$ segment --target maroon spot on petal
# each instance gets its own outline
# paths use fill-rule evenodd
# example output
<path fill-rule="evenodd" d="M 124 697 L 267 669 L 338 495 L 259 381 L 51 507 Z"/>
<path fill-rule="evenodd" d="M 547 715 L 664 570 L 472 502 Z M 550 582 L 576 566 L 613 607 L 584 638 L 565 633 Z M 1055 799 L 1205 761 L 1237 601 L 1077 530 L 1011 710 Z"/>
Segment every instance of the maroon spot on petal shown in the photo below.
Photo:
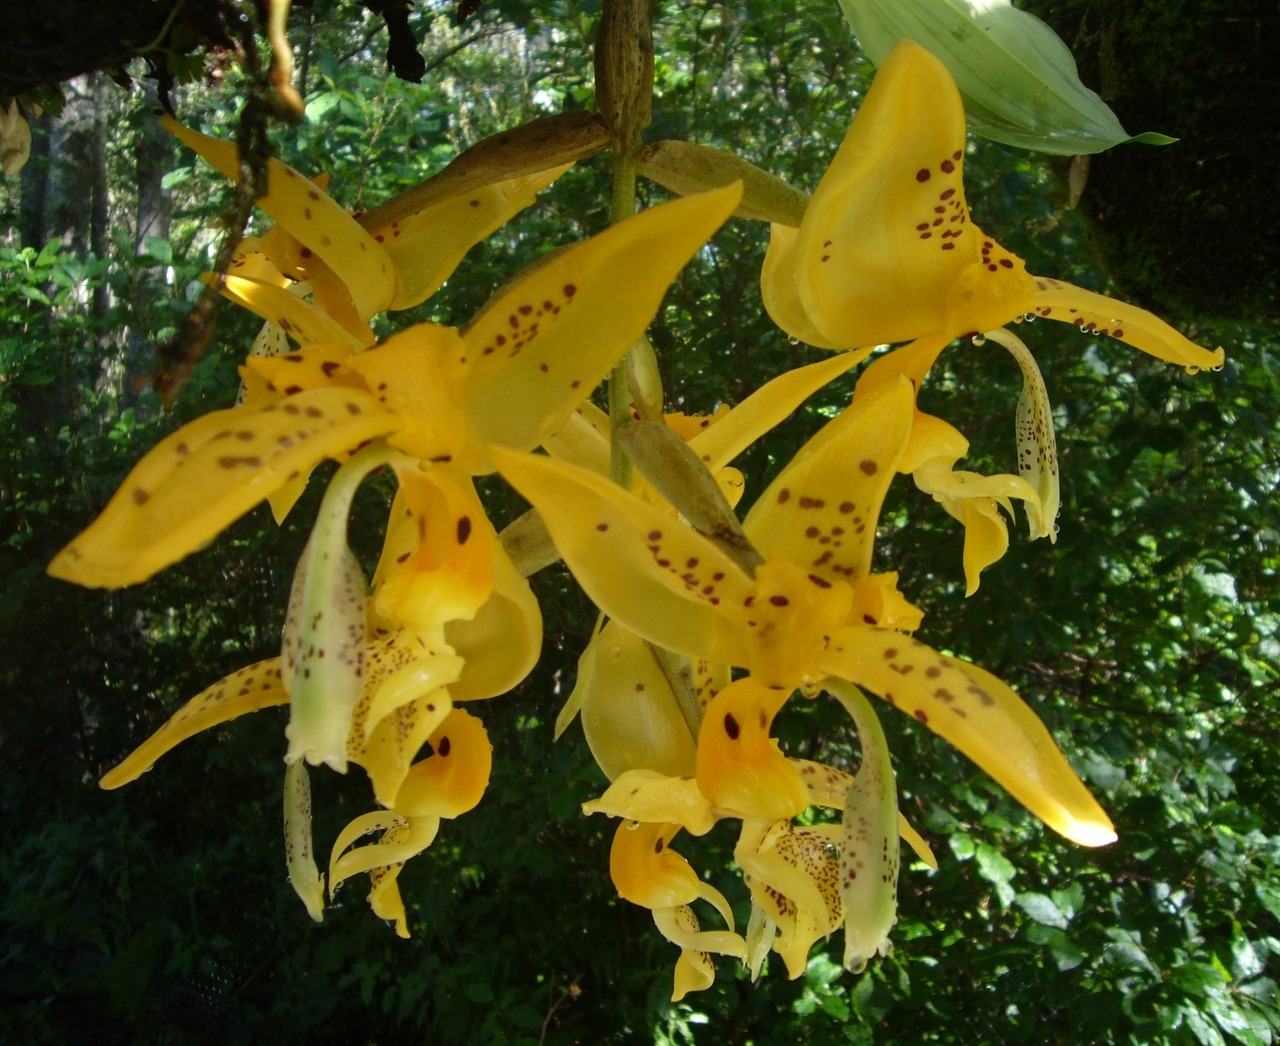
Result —
<path fill-rule="evenodd" d="M 859 463 L 860 470 L 866 475 L 870 476 L 875 474 L 878 470 L 878 464 L 873 460 L 869 459 L 865 459 Z"/>
<path fill-rule="evenodd" d="M 789 599 L 783 595 L 774 595 L 770 597 L 769 601 L 773 606 L 780 607 L 784 607 L 789 605 Z"/>
<path fill-rule="evenodd" d="M 931 172 L 927 169 L 923 168 L 918 170 L 915 177 L 918 182 L 923 183 L 927 181 L 931 178 Z"/>
<path fill-rule="evenodd" d="M 468 516 L 461 516 L 457 522 L 456 533 L 457 541 L 459 545 L 465 544 L 469 538 L 472 530 L 472 525 Z"/>
<path fill-rule="evenodd" d="M 738 723 L 731 713 L 726 713 L 724 717 L 724 725 L 725 731 L 730 740 L 737 740 L 740 734 L 740 728 Z"/>
<path fill-rule="evenodd" d="M 136 505 L 143 505 L 149 500 L 150 496 L 148 492 L 139 487 L 134 489 L 132 496 L 133 500 Z"/>
<path fill-rule="evenodd" d="M 601 523 L 597 524 L 596 529 L 601 532 L 605 532 L 609 529 L 609 525 L 606 521 Z"/>
<path fill-rule="evenodd" d="M 446 757 L 450 754 L 451 746 L 449 738 L 447 736 L 440 739 L 436 746 L 436 754 L 442 757 Z"/>

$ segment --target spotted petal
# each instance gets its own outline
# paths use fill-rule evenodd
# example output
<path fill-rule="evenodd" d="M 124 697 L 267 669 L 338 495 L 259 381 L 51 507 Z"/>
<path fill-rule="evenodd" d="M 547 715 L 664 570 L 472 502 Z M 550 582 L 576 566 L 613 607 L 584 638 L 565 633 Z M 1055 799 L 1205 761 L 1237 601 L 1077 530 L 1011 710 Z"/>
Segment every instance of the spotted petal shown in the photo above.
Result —
<path fill-rule="evenodd" d="M 855 347 L 908 340 L 934 332 L 960 333 L 989 330 L 1032 308 L 1032 283 L 1021 261 L 984 236 L 969 219 L 962 179 L 966 122 L 959 93 L 944 66 L 920 46 L 903 42 L 884 62 L 846 137 L 811 200 L 797 236 L 775 233 L 765 271 L 765 301 L 798 299 L 806 317 L 830 346 Z M 790 277 L 795 289 L 773 285 Z M 785 314 L 774 318 L 787 330 Z"/>
<path fill-rule="evenodd" d="M 322 459 L 342 455 L 364 442 L 393 431 L 401 424 L 368 394 L 353 388 L 315 389 L 253 413 L 242 409 L 219 410 L 193 421 L 157 445 L 137 464 L 99 517 L 54 558 L 48 569 L 51 575 L 89 586 L 114 588 L 141 582 L 202 546 L 256 504 Z"/>
<path fill-rule="evenodd" d="M 808 806 L 808 792 L 796 767 L 782 754 L 770 733 L 773 720 L 790 695 L 790 690 L 767 686 L 751 675 L 730 683 L 708 704 L 698 739 L 697 772 L 698 786 L 718 811 L 741 818 L 769 822 L 795 816 Z"/>
<path fill-rule="evenodd" d="M 1086 333 L 1105 335 L 1130 345 L 1156 358 L 1192 369 L 1218 369 L 1224 364 L 1224 350 L 1220 347 L 1212 351 L 1200 347 L 1150 312 L 1064 282 L 1043 277 L 1035 277 L 1034 313 L 1042 317 L 1071 323 Z"/>
<path fill-rule="evenodd" d="M 453 272 L 469 249 L 505 224 L 517 213 L 535 202 L 536 194 L 568 170 L 570 165 L 562 165 L 548 170 L 484 185 L 425 208 L 373 231 L 373 238 L 383 245 L 394 266 L 397 290 L 386 308 L 393 310 L 407 309 L 419 304 L 436 291 Z"/>
<path fill-rule="evenodd" d="M 690 656 L 731 664 L 747 664 L 747 646 L 739 628 L 743 605 L 756 589 L 752 579 L 727 556 L 699 534 L 670 517 L 668 513 L 633 496 L 602 476 L 546 457 L 516 454 L 494 447 L 491 456 L 507 480 L 539 510 L 562 556 L 593 601 L 612 617 L 657 645 Z"/>
<path fill-rule="evenodd" d="M 999 679 L 970 663 L 944 656 L 915 639 L 884 629 L 854 626 L 834 636 L 822 664 L 831 676 L 862 685 L 923 723 L 970 758 L 1047 825 L 1073 841 L 1088 846 L 1106 845 L 1116 838 L 1112 824 L 1074 772 L 1046 728 L 1017 694 Z"/>
<path fill-rule="evenodd" d="M 207 688 L 188 701 L 162 726 L 124 760 L 101 778 L 100 787 L 111 790 L 135 780 L 152 767 L 159 758 L 183 741 L 207 729 L 259 709 L 288 703 L 290 697 L 282 684 L 280 658 L 274 657 L 243 668 Z"/>
<path fill-rule="evenodd" d="M 856 582 L 868 575 L 879 511 L 911 431 L 914 398 L 909 381 L 899 378 L 857 401 L 806 444 L 761 496 L 748 515 L 743 529 L 768 560 L 778 556 L 828 581 Z"/>
<path fill-rule="evenodd" d="M 468 367 L 465 385 L 466 411 L 483 442 L 529 451 L 568 417 L 642 334 L 678 272 L 732 212 L 741 196 L 741 186 L 735 185 L 673 201 L 638 214 L 561 253 L 527 275 L 489 306 L 465 332 Z"/>
<path fill-rule="evenodd" d="M 387 308 L 395 289 L 394 263 L 380 244 L 313 182 L 277 159 L 267 160 L 268 192 L 255 202 L 273 220 L 327 263 L 345 286 L 358 313 L 364 321 Z M 235 145 L 184 128 L 169 116 L 160 117 L 162 125 L 233 181 L 241 180 L 240 159 Z"/>

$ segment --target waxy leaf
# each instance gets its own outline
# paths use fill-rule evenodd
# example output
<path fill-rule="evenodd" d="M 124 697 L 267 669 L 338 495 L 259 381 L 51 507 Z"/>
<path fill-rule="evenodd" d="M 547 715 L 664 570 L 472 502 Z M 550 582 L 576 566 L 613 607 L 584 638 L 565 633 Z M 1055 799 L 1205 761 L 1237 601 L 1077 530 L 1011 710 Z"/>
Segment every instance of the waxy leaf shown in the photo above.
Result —
<path fill-rule="evenodd" d="M 1080 82 L 1072 53 L 1050 27 L 1031 14 L 1014 8 L 1009 0 L 839 0 L 865 52 L 879 65 L 901 39 L 911 39 L 933 52 L 951 71 L 963 96 L 970 129 L 978 135 L 1013 146 L 1060 155 L 1097 153 L 1123 142 L 1136 141 L 1146 144 L 1167 144 L 1175 140 L 1154 132 L 1130 137 L 1105 101 Z"/>

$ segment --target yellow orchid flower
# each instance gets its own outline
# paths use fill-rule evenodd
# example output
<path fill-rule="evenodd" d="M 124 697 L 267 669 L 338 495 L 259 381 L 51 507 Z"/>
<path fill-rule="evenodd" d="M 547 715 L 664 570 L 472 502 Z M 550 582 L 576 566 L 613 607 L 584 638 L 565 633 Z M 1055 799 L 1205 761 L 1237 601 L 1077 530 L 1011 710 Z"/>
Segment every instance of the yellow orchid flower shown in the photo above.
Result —
<path fill-rule="evenodd" d="M 407 309 L 425 300 L 445 282 L 467 251 L 535 201 L 536 194 L 569 169 L 567 164 L 533 174 L 496 181 L 435 203 L 381 228 L 368 229 L 324 193 L 322 185 L 276 159 L 267 162 L 267 193 L 256 202 L 277 224 L 263 236 L 245 238 L 234 254 L 221 288 L 228 297 L 272 323 L 304 347 L 318 343 L 356 348 L 374 344 L 368 321 L 383 311 Z M 160 117 L 162 125 L 231 180 L 240 179 L 240 158 L 234 144 L 187 129 L 168 116 Z"/>
<path fill-rule="evenodd" d="M 954 80 L 939 59 L 915 43 L 902 41 L 884 61 L 841 146 L 817 188 L 799 228 L 774 224 L 762 276 L 762 292 L 769 314 L 788 334 L 821 348 L 862 350 L 863 357 L 881 343 L 917 341 L 913 359 L 901 361 L 897 370 L 918 381 L 941 349 L 954 339 L 993 330 L 1027 314 L 1072 323 L 1087 333 L 1104 334 L 1163 360 L 1199 369 L 1221 366 L 1224 352 L 1202 349 L 1149 312 L 1063 282 L 1027 273 L 1024 262 L 1000 246 L 971 221 L 964 194 L 965 115 Z"/>
<path fill-rule="evenodd" d="M 355 448 L 376 439 L 420 462 L 473 475 L 491 472 L 486 449 L 495 445 L 531 450 L 576 409 L 643 330 L 676 272 L 733 210 L 741 190 L 736 186 L 654 207 L 560 254 L 500 295 L 464 332 L 427 323 L 414 326 L 370 350 L 351 355 L 323 348 L 248 363 L 264 377 L 262 406 L 215 411 L 173 433 L 140 461 L 99 518 L 56 557 L 48 569 L 52 575 L 90 586 L 119 587 L 141 581 L 200 547 L 255 504 L 288 485 L 325 458 L 344 458 Z"/>
<path fill-rule="evenodd" d="M 804 787 L 777 764 L 767 738 L 771 719 L 797 686 L 820 687 L 828 677 L 862 685 L 917 719 L 964 752 L 1049 826 L 1083 845 L 1098 845 L 1114 840 L 1114 829 L 1032 711 L 1004 683 L 970 663 L 943 655 L 893 629 L 900 623 L 879 619 L 865 607 L 899 605 L 870 574 L 873 536 L 884 495 L 910 438 L 915 402 L 910 382 L 900 379 L 859 399 L 801 449 L 748 514 L 744 530 L 765 558 L 753 576 L 705 538 L 590 472 L 545 458 L 494 449 L 492 457 L 506 478 L 542 513 L 552 537 L 578 581 L 601 609 L 651 642 L 691 657 L 737 665 L 751 674 L 723 689 L 707 707 L 698 741 L 698 782 L 703 791 L 718 807 L 778 819 L 803 809 Z M 753 761 L 748 775 L 738 773 L 749 752 Z M 756 779 L 769 782 L 768 789 L 748 787 Z"/>

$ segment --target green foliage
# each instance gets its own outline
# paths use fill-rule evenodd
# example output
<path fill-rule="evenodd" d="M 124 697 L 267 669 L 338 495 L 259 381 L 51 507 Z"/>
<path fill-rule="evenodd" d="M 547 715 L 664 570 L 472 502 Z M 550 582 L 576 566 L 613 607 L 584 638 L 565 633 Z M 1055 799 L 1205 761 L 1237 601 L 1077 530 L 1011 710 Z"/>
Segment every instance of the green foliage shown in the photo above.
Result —
<path fill-rule="evenodd" d="M 283 712 L 263 711 L 184 744 L 122 793 L 100 793 L 94 781 L 204 685 L 276 649 L 291 574 L 319 498 L 318 480 L 282 528 L 260 508 L 204 550 L 136 590 L 87 592 L 46 579 L 43 565 L 100 508 L 144 449 L 189 418 L 229 403 L 254 324 L 231 310 L 172 416 L 133 384 L 150 366 L 126 332 L 162 339 L 176 327 L 217 247 L 209 237 L 226 183 L 186 155 L 165 176 L 177 212 L 171 235 L 135 252 L 120 220 L 117 256 L 86 260 L 61 246 L 0 246 L 0 673 L 6 686 L 0 807 L 8 845 L 0 859 L 0 1037 L 13 1041 L 204 1042 L 295 1041 L 786 1043 L 938 1042 L 1269 1043 L 1280 1037 L 1280 842 L 1271 813 L 1280 807 L 1276 494 L 1280 333 L 1273 327 L 1196 331 L 1204 343 L 1228 345 L 1227 370 L 1193 378 L 1044 322 L 1025 328 L 1054 396 L 1064 480 L 1059 542 L 1030 544 L 1021 533 L 974 597 L 964 601 L 959 530 L 938 506 L 898 483 L 878 553 L 927 612 L 924 639 L 970 657 L 1011 681 L 1046 721 L 1116 821 L 1120 842 L 1089 852 L 1058 839 L 918 724 L 884 716 L 907 815 L 936 849 L 940 868 L 904 867 L 895 950 L 858 977 L 840 973 L 837 938 L 792 983 L 775 967 L 758 986 L 722 960 L 716 987 L 676 1005 L 667 1002 L 674 955 L 644 910 L 620 902 L 607 876 L 610 823 L 578 812 L 604 786 L 576 726 L 556 744 L 550 733 L 595 615 L 559 567 L 534 579 L 548 627 L 543 661 L 487 722 L 495 748 L 494 779 L 480 808 L 455 822 L 401 876 L 413 937 L 403 942 L 371 915 L 355 882 L 320 927 L 311 923 L 285 881 L 279 823 Z M 511 5 L 534 42 L 512 29 L 446 59 L 420 88 L 390 79 L 363 42 L 319 23 L 304 122 L 282 138 L 283 156 L 307 171 L 329 170 L 337 199 L 366 207 L 440 168 L 458 148 L 536 114 L 588 104 L 588 5 Z M 831 3 L 779 6 L 750 0 L 741 9 L 661 7 L 656 138 L 681 136 L 728 148 L 810 189 L 841 137 L 868 70 Z M 764 318 L 757 289 L 764 228 L 733 222 L 673 288 L 654 333 L 673 408 L 705 411 L 818 354 L 791 343 Z M 1048 275 L 1096 281 L 1085 229 L 1046 167 L 990 145 L 968 161 L 975 218 Z M 546 193 L 541 204 L 473 252 L 439 296 L 397 321 L 463 322 L 502 280 L 549 249 L 604 225 L 607 171 L 585 163 Z M 951 347 L 923 393 L 973 439 L 972 468 L 1009 468 L 1019 374 L 997 347 Z M 822 393 L 742 461 L 750 498 L 850 392 L 848 380 Z M 835 709 L 820 703 L 788 710 L 777 725 L 787 750 L 848 765 L 853 744 Z M 368 804 L 366 782 L 317 778 L 318 850 Z M 725 827 L 688 847 L 696 869 L 739 901 Z M 359 496 L 351 537 L 358 555 L 374 558 L 384 503 L 373 488 Z M 484 490 L 496 520 L 515 516 L 519 499 L 495 482 Z M 236 98 L 190 120 L 228 134 Z M 114 291 L 105 312 L 91 306 L 99 288 Z M 520 78 L 505 63 L 517 51 L 528 59 Z M 441 32 L 432 61 L 456 41 Z"/>

